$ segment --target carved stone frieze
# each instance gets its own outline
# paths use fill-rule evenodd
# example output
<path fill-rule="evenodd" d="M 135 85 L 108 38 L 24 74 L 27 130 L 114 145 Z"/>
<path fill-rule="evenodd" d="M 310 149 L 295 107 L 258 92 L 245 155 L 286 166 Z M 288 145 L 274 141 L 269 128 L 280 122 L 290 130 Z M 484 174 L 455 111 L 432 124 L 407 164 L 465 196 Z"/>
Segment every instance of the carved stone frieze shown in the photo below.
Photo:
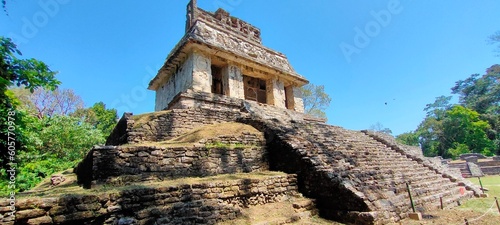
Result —
<path fill-rule="evenodd" d="M 298 75 L 290 65 L 286 57 L 282 54 L 261 46 L 249 42 L 243 39 L 214 28 L 203 22 L 197 21 L 189 36 L 208 45 L 215 46 L 237 55 L 243 56 L 254 61 L 271 66 L 282 71 L 296 75 Z"/>

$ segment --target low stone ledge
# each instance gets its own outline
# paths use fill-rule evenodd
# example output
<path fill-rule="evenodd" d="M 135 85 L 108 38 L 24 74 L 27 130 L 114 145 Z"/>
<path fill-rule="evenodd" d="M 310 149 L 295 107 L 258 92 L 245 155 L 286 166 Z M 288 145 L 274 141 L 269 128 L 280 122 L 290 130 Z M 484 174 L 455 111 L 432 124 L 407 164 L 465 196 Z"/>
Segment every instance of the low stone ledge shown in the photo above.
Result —
<path fill-rule="evenodd" d="M 173 223 L 188 223 L 194 221 L 205 224 L 214 224 L 218 221 L 233 219 L 241 214 L 241 208 L 245 207 L 281 201 L 285 195 L 298 195 L 296 183 L 297 175 L 285 175 L 269 176 L 261 179 L 251 178 L 243 178 L 237 180 L 175 185 L 166 187 L 160 186 L 148 186 L 127 189 L 117 192 L 107 192 L 97 195 L 92 194 L 66 195 L 58 197 L 41 198 L 20 200 L 16 205 L 17 209 L 15 223 L 25 224 L 84 223 L 115 224 L 125 220 L 134 221 L 138 224 L 160 223 L 162 221 L 169 221 Z M 8 215 L 4 214 L 3 218 L 5 223 Z M 135 212 L 131 214 L 126 212 Z"/>

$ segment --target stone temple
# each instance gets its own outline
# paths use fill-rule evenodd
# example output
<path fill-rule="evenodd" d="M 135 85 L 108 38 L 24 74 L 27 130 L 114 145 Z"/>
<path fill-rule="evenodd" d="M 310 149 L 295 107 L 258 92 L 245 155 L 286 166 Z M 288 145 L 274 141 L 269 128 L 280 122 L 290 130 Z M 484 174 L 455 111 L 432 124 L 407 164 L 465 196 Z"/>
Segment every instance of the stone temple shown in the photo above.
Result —
<path fill-rule="evenodd" d="M 88 190 L 84 190 L 76 184 L 66 184 L 68 190 L 56 186 L 46 197 L 30 197 L 17 201 L 15 218 L 8 216 L 9 200 L 0 200 L 0 221 L 5 224 L 214 224 L 243 217 L 243 210 L 251 206 L 272 204 L 297 199 L 307 199 L 292 203 L 296 213 L 293 217 L 277 221 L 269 218 L 268 224 L 287 224 L 315 214 L 327 219 L 352 224 L 384 224 L 397 222 L 408 217 L 413 210 L 424 212 L 457 206 L 463 200 L 482 195 L 478 187 L 463 179 L 458 169 L 453 170 L 441 164 L 440 160 L 423 156 L 420 148 L 400 145 L 392 137 L 368 131 L 353 131 L 330 125 L 303 114 L 304 108 L 299 89 L 307 80 L 295 72 L 284 55 L 262 45 L 259 29 L 221 9 L 213 13 L 198 8 L 194 0 L 187 5 L 186 33 L 170 53 L 158 73 L 150 82 L 149 89 L 156 91 L 155 112 L 140 115 L 124 114 L 103 146 L 94 147 L 75 169 L 78 184 Z M 412 202 L 408 194 L 407 186 L 411 186 Z"/>
<path fill-rule="evenodd" d="M 176 108 L 196 107 L 196 101 L 182 95 L 183 92 L 195 92 L 210 93 L 258 102 L 280 108 L 303 112 L 304 108 L 299 88 L 309 82 L 295 71 L 284 55 L 262 45 L 259 29 L 244 21 L 232 16 L 221 8 L 214 13 L 210 13 L 196 7 L 196 1 L 191 1 L 187 7 L 186 34 L 174 48 L 168 56 L 163 66 L 149 84 L 149 89 L 156 91 L 155 111 Z"/>

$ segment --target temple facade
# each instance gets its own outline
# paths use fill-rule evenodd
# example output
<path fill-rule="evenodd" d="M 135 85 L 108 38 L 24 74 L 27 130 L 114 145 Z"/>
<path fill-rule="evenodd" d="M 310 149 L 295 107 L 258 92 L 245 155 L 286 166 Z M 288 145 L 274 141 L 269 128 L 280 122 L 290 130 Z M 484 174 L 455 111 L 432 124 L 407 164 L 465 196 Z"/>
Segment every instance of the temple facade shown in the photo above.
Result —
<path fill-rule="evenodd" d="M 257 102 L 299 112 L 304 112 L 304 106 L 299 87 L 309 83 L 304 77 L 295 72 L 285 55 L 268 48 L 262 45 L 259 29 L 244 21 L 232 16 L 221 8 L 214 13 L 205 11 L 197 7 L 196 0 L 191 0 L 187 5 L 186 32 L 184 36 L 170 53 L 155 77 L 150 81 L 148 89 L 156 91 L 155 111 L 159 111 L 174 108 L 184 99 L 179 97 L 182 93 L 191 92 L 209 94 L 214 97 L 223 96 Z"/>

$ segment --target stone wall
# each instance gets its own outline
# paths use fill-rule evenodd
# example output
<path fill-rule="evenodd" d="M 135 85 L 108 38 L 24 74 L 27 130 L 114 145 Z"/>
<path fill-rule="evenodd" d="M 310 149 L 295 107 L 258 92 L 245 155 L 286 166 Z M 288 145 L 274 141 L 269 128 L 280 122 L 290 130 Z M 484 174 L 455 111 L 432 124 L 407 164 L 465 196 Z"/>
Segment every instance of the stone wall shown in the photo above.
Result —
<path fill-rule="evenodd" d="M 158 111 L 166 109 L 168 105 L 173 99 L 176 95 L 183 91 L 184 91 L 193 86 L 193 71 L 195 64 L 195 56 L 192 54 L 187 57 L 187 58 L 174 74 L 171 75 L 156 91 L 155 107 L 155 111 Z"/>
<path fill-rule="evenodd" d="M 475 163 L 485 175 L 499 175 L 500 173 L 500 160 L 495 160 L 495 157 L 491 157 L 493 158 L 488 158 L 479 160 Z M 461 161 L 457 162 L 458 161 L 453 161 L 449 163 L 449 166 L 454 168 L 460 170 L 462 178 L 463 177 L 468 178 L 473 176 L 473 175 L 469 169 L 466 162 Z"/>
<path fill-rule="evenodd" d="M 304 113 L 304 105 L 302 96 L 302 92 L 299 87 L 293 87 L 294 99 L 294 103 L 295 111 L 296 111 L 300 113 Z"/>
<path fill-rule="evenodd" d="M 218 110 L 239 112 L 242 107 L 244 100 L 216 94 L 195 92 L 191 90 L 187 90 L 186 92 L 181 93 L 175 97 L 173 101 L 169 105 L 168 109 L 187 109 L 194 108 L 203 109 Z"/>
<path fill-rule="evenodd" d="M 146 186 L 123 190 L 116 192 L 106 192 L 98 194 L 71 194 L 55 197 L 20 199 L 16 204 L 15 224 L 149 224 L 215 224 L 216 222 L 233 219 L 241 215 L 241 209 L 248 206 L 281 201 L 286 195 L 297 195 L 296 175 L 288 175 L 286 176 L 275 176 L 262 179 L 245 179 L 215 182 L 152 187 Z M 9 200 L 0 200 L 0 223 L 8 225 L 14 225 L 14 217 L 9 216 Z"/>
<path fill-rule="evenodd" d="M 193 9 L 192 15 L 194 19 L 198 19 L 218 26 L 222 28 L 227 31 L 232 32 L 233 35 L 241 37 L 249 41 L 252 41 L 261 44 L 260 30 L 256 27 L 244 21 L 232 16 L 226 11 L 220 8 L 214 13 L 207 12 L 197 7 Z"/>
<path fill-rule="evenodd" d="M 230 173 L 268 171 L 267 152 L 263 144 L 263 140 L 253 134 L 245 134 L 244 137 L 225 136 L 218 138 L 213 138 L 203 141 L 205 146 L 201 147 L 172 147 L 150 146 L 114 146 L 94 147 L 84 161 L 79 164 L 75 171 L 79 177 L 79 182 L 85 187 L 89 187 L 93 180 L 104 181 L 111 177 L 126 175 L 153 174 L 171 178 L 197 176 L 206 176 Z M 89 168 L 92 168 L 91 174 L 93 174 L 92 178 L 84 176 L 89 173 Z"/>
<path fill-rule="evenodd" d="M 121 118 L 117 126 L 113 131 L 106 142 L 106 145 L 121 145 L 127 143 L 156 142 L 169 140 L 196 127 L 212 124 L 236 121 L 240 114 L 232 110 L 211 110 L 200 108 L 195 109 L 174 109 L 155 113 L 145 114 L 138 116 L 132 116 L 129 114 Z M 140 124 L 135 121 L 142 118 L 146 117 L 145 122 Z"/>

